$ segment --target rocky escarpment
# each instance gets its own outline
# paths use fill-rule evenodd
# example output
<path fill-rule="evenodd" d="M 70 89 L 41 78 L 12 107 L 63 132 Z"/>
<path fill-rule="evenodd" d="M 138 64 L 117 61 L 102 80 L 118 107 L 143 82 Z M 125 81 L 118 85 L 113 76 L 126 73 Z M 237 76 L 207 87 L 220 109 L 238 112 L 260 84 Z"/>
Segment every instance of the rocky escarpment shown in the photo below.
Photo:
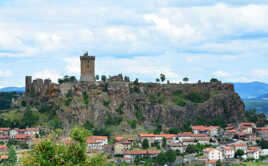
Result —
<path fill-rule="evenodd" d="M 171 84 L 143 83 L 123 81 L 118 81 L 101 82 L 77 83 L 63 83 L 56 89 L 51 90 L 50 93 L 32 97 L 26 96 L 20 99 L 27 103 L 36 103 L 37 100 L 42 105 L 48 105 L 56 109 L 56 116 L 62 123 L 64 128 L 70 128 L 76 124 L 82 125 L 87 122 L 91 122 L 95 127 L 100 128 L 115 127 L 118 132 L 131 132 L 139 129 L 152 131 L 158 128 L 165 130 L 172 128 L 179 128 L 185 125 L 198 124 L 213 124 L 235 122 L 244 120 L 245 114 L 244 105 L 238 94 L 234 92 L 234 88 L 232 84 L 224 84 L 220 82 L 189 84 Z"/>

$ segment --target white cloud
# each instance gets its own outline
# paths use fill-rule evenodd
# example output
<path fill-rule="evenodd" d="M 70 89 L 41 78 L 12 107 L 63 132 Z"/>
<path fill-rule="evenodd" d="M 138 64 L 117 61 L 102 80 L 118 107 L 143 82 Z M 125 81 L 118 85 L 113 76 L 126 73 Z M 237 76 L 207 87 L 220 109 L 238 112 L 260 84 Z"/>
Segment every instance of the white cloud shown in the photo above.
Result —
<path fill-rule="evenodd" d="M 0 70 L 0 78 L 3 77 L 9 77 L 13 75 L 11 74 L 13 74 L 11 70 Z"/>
<path fill-rule="evenodd" d="M 259 77 L 267 77 L 268 75 L 268 69 L 257 69 L 253 70 L 250 72 L 252 76 Z"/>
<path fill-rule="evenodd" d="M 59 78 L 63 78 L 62 77 L 58 72 L 54 70 L 49 70 L 48 69 L 38 72 L 34 73 L 33 76 L 34 79 L 40 78 L 43 79 L 48 79 L 48 78 L 52 80 L 53 82 L 57 82 L 57 81 Z"/>
<path fill-rule="evenodd" d="M 227 77 L 231 76 L 231 74 L 227 72 L 219 70 L 214 72 L 213 71 L 213 75 L 217 76 L 218 77 Z"/>

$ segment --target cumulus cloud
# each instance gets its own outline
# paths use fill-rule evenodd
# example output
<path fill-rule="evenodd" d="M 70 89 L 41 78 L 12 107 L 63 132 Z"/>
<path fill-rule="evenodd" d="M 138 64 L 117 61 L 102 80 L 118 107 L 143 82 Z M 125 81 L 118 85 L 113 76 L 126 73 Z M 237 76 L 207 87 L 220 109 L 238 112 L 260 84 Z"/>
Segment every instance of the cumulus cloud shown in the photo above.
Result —
<path fill-rule="evenodd" d="M 227 72 L 219 70 L 214 72 L 213 71 L 213 75 L 217 76 L 218 77 L 227 77 L 231 76 L 231 74 Z"/>
<path fill-rule="evenodd" d="M 57 72 L 58 71 L 52 70 L 47 69 L 42 71 L 34 73 L 33 76 L 34 79 L 40 78 L 43 79 L 50 79 L 54 82 L 57 82 L 58 79 L 63 77 Z"/>
<path fill-rule="evenodd" d="M 13 75 L 11 74 L 13 74 L 11 70 L 0 70 L 0 77 L 9 77 Z"/>
<path fill-rule="evenodd" d="M 263 0 L 257 0 L 253 2 L 249 0 L 191 0 L 150 0 L 146 1 L 138 0 L 134 2 L 130 0 L 121 1 L 117 0 L 93 0 L 89 1 L 69 0 L 65 2 L 60 1 L 34 0 L 14 0 L 1 4 L 0 17 L 0 58 L 39 57 L 46 57 L 53 62 L 57 61 L 53 67 L 61 73 L 79 75 L 79 53 L 88 50 L 90 54 L 97 55 L 96 65 L 98 74 L 114 75 L 122 72 L 133 77 L 141 77 L 145 80 L 154 80 L 161 72 L 166 74 L 171 80 L 178 80 L 185 76 L 191 77 L 191 80 L 209 79 L 213 76 L 218 76 L 231 81 L 237 78 L 247 78 L 251 80 L 253 71 L 249 71 L 244 74 L 232 74 L 241 70 L 248 71 L 247 67 L 255 59 L 260 60 L 254 64 L 267 62 L 266 54 L 268 46 L 268 22 L 263 20 L 268 20 L 268 2 Z M 260 71 L 256 71 L 256 79 L 260 79 Z M 54 73 L 55 78 L 59 76 L 56 71 L 43 73 Z M 68 63 L 65 68 L 59 63 Z M 39 60 L 40 65 L 44 64 Z M 77 56 L 74 61 L 73 56 Z M 31 64 L 27 64 L 30 69 Z"/>
<path fill-rule="evenodd" d="M 257 69 L 253 70 L 250 72 L 252 76 L 261 77 L 267 77 L 268 75 L 268 69 Z"/>

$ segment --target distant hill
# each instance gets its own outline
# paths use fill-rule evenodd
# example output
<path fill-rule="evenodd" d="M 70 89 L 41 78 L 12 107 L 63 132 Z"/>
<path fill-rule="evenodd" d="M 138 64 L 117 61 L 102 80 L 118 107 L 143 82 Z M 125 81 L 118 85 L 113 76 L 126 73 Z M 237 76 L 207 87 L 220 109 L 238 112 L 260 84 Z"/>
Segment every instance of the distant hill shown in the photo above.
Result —
<path fill-rule="evenodd" d="M 260 82 L 250 82 L 248 83 L 234 83 L 235 91 L 242 97 L 240 98 L 247 99 L 251 99 L 258 98 L 263 95 L 267 95 L 268 97 L 268 84 Z"/>
<path fill-rule="evenodd" d="M 11 92 L 24 93 L 25 89 L 24 87 L 4 87 L 6 88 L 2 88 L 1 87 L 0 92 Z"/>

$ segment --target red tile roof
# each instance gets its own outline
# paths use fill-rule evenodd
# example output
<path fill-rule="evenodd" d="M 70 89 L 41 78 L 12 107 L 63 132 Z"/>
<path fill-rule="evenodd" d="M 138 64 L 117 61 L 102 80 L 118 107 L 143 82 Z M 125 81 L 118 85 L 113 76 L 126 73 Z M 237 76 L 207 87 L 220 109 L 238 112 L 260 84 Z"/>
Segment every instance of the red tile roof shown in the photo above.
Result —
<path fill-rule="evenodd" d="M 99 144 L 95 141 L 97 140 L 87 140 L 87 144 Z"/>
<path fill-rule="evenodd" d="M 260 150 L 260 148 L 258 147 L 248 147 L 248 152 L 256 152 Z"/>
<path fill-rule="evenodd" d="M 108 140 L 108 137 L 106 136 L 91 136 L 86 139 L 88 140 Z"/>
<path fill-rule="evenodd" d="M 209 152 L 217 149 L 213 148 L 207 148 L 202 151 L 207 152 Z"/>
<path fill-rule="evenodd" d="M 15 139 L 26 139 L 30 137 L 34 137 L 34 135 L 21 134 L 17 134 L 15 137 Z"/>
<path fill-rule="evenodd" d="M 9 148 L 5 145 L 0 145 L 0 149 L 6 149 Z"/>
<path fill-rule="evenodd" d="M 224 146 L 223 148 L 226 150 L 234 150 L 232 146 Z"/>
<path fill-rule="evenodd" d="M 226 132 L 231 133 L 236 133 L 238 131 L 234 129 L 230 130 L 226 130 Z"/>
<path fill-rule="evenodd" d="M 11 129 L 7 128 L 0 128 L 0 131 L 9 131 Z"/>
<path fill-rule="evenodd" d="M 245 122 L 244 123 L 240 123 L 240 125 L 245 126 L 251 126 L 255 125 L 255 123 Z"/>
<path fill-rule="evenodd" d="M 8 156 L 6 155 L 2 156 L 1 155 L 1 160 L 7 160 L 8 158 Z"/>
<path fill-rule="evenodd" d="M 247 146 L 247 144 L 243 143 L 235 143 L 237 144 L 232 144 L 232 145 L 237 147 L 238 146 Z"/>
<path fill-rule="evenodd" d="M 177 136 L 174 134 L 139 134 L 140 137 L 165 137 L 167 139 L 171 139 Z"/>
<path fill-rule="evenodd" d="M 9 136 L 0 136 L 0 139 L 9 139 Z"/>
<path fill-rule="evenodd" d="M 193 135 L 193 133 L 191 132 L 182 132 L 184 133 L 179 133 L 178 136 L 181 137 L 192 137 Z"/>
<path fill-rule="evenodd" d="M 39 131 L 41 129 L 37 128 L 26 128 L 26 131 Z"/>
<path fill-rule="evenodd" d="M 219 126 L 192 126 L 193 131 L 194 130 L 207 131 L 215 129 L 219 129 Z"/>
<path fill-rule="evenodd" d="M 130 151 L 124 151 L 123 153 L 126 155 L 137 155 L 152 154 L 158 154 L 161 152 L 157 150 L 132 150 Z"/>
<path fill-rule="evenodd" d="M 183 142 L 194 142 L 196 140 L 194 139 L 183 139 Z"/>
<path fill-rule="evenodd" d="M 216 164 L 218 162 L 214 160 L 209 160 L 211 161 L 206 161 L 206 163 L 211 164 Z"/>

